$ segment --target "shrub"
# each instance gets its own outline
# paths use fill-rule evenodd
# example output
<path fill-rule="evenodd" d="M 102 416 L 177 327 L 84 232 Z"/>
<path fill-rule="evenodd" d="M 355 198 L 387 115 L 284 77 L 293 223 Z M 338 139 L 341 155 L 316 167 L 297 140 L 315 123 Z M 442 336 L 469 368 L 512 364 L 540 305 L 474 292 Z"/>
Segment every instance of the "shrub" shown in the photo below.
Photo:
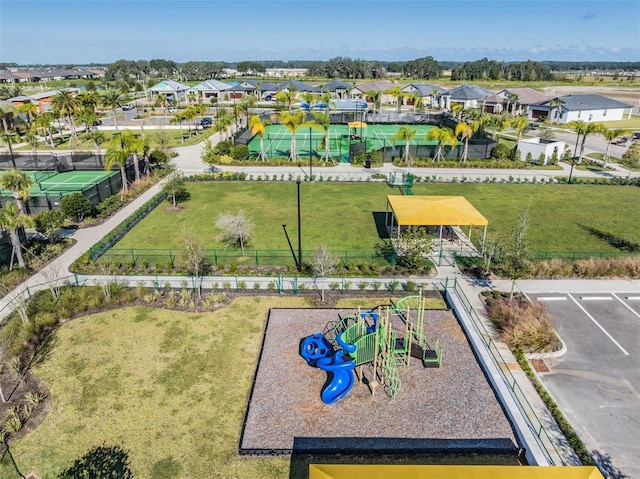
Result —
<path fill-rule="evenodd" d="M 250 155 L 249 148 L 245 145 L 236 145 L 231 148 L 230 154 L 235 160 L 240 161 L 244 161 L 248 159 Z"/>
<path fill-rule="evenodd" d="M 488 300 L 486 304 L 488 315 L 500 334 L 503 341 L 507 343 L 511 349 L 520 349 L 526 352 L 545 352 L 558 350 L 562 345 L 555 333 L 549 316 L 543 303 L 536 301 L 530 303 L 525 300 L 514 300 L 510 301 L 506 298 L 500 298 Z"/>
<path fill-rule="evenodd" d="M 503 143 L 499 143 L 493 148 L 491 152 L 490 157 L 496 159 L 509 159 L 511 155 L 511 148 Z"/>
<path fill-rule="evenodd" d="M 107 198 L 99 203 L 96 208 L 97 209 L 98 217 L 102 218 L 106 218 L 110 216 L 114 213 L 126 203 L 126 200 L 122 199 L 119 195 L 114 195 Z"/>
<path fill-rule="evenodd" d="M 59 210 L 50 210 L 38 213 L 34 219 L 35 227 L 36 231 L 47 237 L 51 242 L 55 242 L 59 240 L 65 219 L 65 214 Z"/>
<path fill-rule="evenodd" d="M 81 193 L 73 193 L 63 197 L 60 203 L 60 209 L 67 218 L 75 222 L 81 222 L 86 218 L 91 217 L 95 215 L 95 208 L 87 198 Z"/>

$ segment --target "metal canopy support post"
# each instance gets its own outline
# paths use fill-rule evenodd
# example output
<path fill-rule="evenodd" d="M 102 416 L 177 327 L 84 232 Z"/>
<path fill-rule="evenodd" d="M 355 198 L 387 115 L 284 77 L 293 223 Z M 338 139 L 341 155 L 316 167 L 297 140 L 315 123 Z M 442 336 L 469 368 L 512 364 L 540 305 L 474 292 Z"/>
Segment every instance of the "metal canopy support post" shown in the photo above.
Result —
<path fill-rule="evenodd" d="M 482 245 L 482 253 L 484 254 L 486 246 L 486 242 L 487 226 L 489 225 L 485 225 L 484 229 Z"/>

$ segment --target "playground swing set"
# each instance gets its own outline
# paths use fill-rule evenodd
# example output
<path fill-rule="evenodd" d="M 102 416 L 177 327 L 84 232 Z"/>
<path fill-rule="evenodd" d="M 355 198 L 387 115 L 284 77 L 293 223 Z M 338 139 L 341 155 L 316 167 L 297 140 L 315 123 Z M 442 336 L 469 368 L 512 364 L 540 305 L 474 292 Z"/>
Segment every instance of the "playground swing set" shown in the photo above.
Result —
<path fill-rule="evenodd" d="M 399 367 L 409 367 L 412 358 L 421 360 L 425 368 L 442 366 L 442 350 L 437 339 L 431 348 L 424 331 L 424 299 L 421 293 L 416 296 L 408 296 L 389 306 L 345 316 L 333 323 L 328 324 L 324 334 L 319 333 L 303 338 L 300 344 L 300 354 L 310 366 L 327 371 L 328 379 L 321 391 L 321 399 L 327 405 L 333 404 L 346 396 L 354 386 L 356 377 L 361 385 L 365 376 L 364 365 L 370 365 L 372 377 L 367 381 L 373 398 L 377 388 L 381 385 L 391 398 L 395 399 L 401 388 Z M 403 329 L 394 327 L 394 323 L 402 325 Z"/>

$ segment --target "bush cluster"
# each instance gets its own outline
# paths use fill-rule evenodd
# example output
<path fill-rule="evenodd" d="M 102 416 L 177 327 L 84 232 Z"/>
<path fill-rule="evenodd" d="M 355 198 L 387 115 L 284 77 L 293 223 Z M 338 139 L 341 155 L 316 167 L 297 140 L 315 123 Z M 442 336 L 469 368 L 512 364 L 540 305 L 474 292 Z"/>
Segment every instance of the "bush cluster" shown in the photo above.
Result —
<path fill-rule="evenodd" d="M 572 261 L 559 259 L 552 259 L 533 262 L 533 269 L 532 276 L 538 278 L 567 278 L 571 277 L 594 278 L 636 278 L 640 276 L 640 256 L 623 256 L 625 257 L 607 258 L 591 258 Z"/>
<path fill-rule="evenodd" d="M 526 352 L 549 352 L 561 349 L 561 343 L 554 330 L 549 316 L 543 303 L 536 301 L 530 302 L 522 298 L 515 298 L 510 301 L 508 297 L 504 297 L 501 293 L 493 291 L 485 299 L 486 308 L 490 319 L 500 334 L 502 340 L 512 349 L 520 349 Z"/>

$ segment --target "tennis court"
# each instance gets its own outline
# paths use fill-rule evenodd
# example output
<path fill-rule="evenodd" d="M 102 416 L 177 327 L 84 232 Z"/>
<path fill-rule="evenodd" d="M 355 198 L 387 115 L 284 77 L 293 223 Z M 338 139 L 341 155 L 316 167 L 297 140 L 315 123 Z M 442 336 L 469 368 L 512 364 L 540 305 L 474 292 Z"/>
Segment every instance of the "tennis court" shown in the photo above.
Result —
<path fill-rule="evenodd" d="M 329 129 L 329 156 L 333 159 L 343 159 L 348 158 L 351 144 L 365 142 L 365 152 L 398 146 L 404 146 L 404 141 L 398 141 L 394 143 L 391 139 L 402 125 L 377 125 L 355 122 L 358 126 L 338 125 L 331 125 Z M 266 131 L 263 139 L 266 156 L 272 158 L 290 157 L 292 135 L 284 125 L 271 125 L 266 127 Z M 313 158 L 320 158 L 324 156 L 325 137 L 324 133 L 309 127 L 302 127 L 296 134 L 296 152 L 302 158 L 308 158 L 310 151 Z M 406 125 L 417 132 L 410 145 L 437 145 L 436 141 L 424 139 L 425 134 L 434 127 L 430 125 L 418 124 L 420 125 Z M 252 156 L 257 157 L 260 152 L 260 137 L 256 136 L 249 142 L 248 147 Z"/>

